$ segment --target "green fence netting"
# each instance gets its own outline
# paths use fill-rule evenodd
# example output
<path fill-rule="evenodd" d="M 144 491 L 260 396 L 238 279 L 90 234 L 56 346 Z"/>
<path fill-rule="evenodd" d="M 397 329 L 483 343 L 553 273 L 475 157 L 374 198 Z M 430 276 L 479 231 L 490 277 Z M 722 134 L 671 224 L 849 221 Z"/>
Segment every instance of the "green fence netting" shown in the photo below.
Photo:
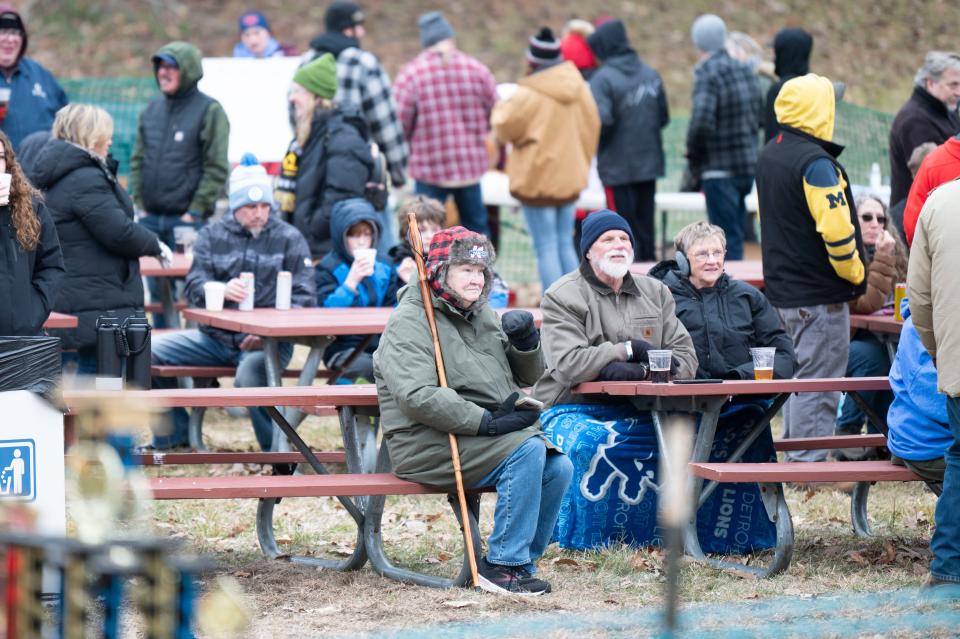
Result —
<path fill-rule="evenodd" d="M 60 81 L 71 101 L 97 105 L 109 112 L 114 120 L 113 154 L 120 163 L 120 173 L 125 176 L 129 170 L 129 160 L 136 134 L 137 117 L 148 101 L 157 95 L 156 83 L 152 77 L 128 78 L 91 78 Z M 878 164 L 883 174 L 883 182 L 889 184 L 888 137 L 893 115 L 842 102 L 837 107 L 835 141 L 847 147 L 841 158 L 854 184 L 868 184 L 872 164 Z M 501 240 L 498 269 L 510 284 L 530 284 L 538 281 L 534 255 L 522 216 L 519 211 L 504 209 L 501 213 Z M 666 157 L 666 174 L 658 183 L 659 191 L 676 191 L 684 166 L 685 135 L 688 122 L 686 118 L 674 118 L 663 134 Z M 702 217 L 695 213 L 668 215 L 668 238 L 685 225 Z M 658 215 L 656 222 L 659 238 L 661 221 Z"/>

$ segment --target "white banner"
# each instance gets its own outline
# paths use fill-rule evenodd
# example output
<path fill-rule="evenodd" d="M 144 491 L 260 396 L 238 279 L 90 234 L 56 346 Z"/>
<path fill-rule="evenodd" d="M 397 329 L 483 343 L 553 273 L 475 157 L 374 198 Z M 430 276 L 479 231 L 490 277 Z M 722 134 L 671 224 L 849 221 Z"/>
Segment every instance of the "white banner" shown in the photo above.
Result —
<path fill-rule="evenodd" d="M 289 123 L 287 95 L 292 78 L 300 62 L 300 57 L 273 57 L 264 59 L 234 58 L 204 58 L 202 62 L 204 75 L 199 84 L 199 89 L 220 102 L 230 120 L 230 131 L 228 156 L 231 164 L 238 163 L 245 152 L 251 152 L 262 162 L 280 162 L 293 136 Z"/>

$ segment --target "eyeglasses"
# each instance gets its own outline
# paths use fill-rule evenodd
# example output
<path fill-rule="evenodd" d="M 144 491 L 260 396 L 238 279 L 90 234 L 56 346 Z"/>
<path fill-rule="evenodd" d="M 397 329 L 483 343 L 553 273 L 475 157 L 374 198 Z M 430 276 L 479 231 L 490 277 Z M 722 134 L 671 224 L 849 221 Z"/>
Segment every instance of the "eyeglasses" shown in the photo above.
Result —
<path fill-rule="evenodd" d="M 717 249 L 708 251 L 706 250 L 696 252 L 691 256 L 699 263 L 704 263 L 709 259 L 713 259 L 717 261 L 723 260 L 727 252 L 726 250 L 715 250 Z"/>
<path fill-rule="evenodd" d="M 861 221 L 869 223 L 876 219 L 877 223 L 881 225 L 885 225 L 886 217 L 882 215 L 875 215 L 867 213 L 869 214 L 862 214 L 859 216 Z"/>
<path fill-rule="evenodd" d="M 0 29 L 0 38 L 7 37 L 22 37 L 22 32 L 17 29 Z"/>

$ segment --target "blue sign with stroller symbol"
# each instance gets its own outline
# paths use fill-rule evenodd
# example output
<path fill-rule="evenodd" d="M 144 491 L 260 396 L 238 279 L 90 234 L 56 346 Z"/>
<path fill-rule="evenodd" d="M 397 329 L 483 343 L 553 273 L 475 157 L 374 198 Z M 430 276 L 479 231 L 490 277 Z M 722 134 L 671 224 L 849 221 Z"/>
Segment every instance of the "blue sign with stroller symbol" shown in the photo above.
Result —
<path fill-rule="evenodd" d="M 36 495 L 35 442 L 29 438 L 18 440 L 0 440 L 0 500 L 15 501 L 35 501 Z"/>

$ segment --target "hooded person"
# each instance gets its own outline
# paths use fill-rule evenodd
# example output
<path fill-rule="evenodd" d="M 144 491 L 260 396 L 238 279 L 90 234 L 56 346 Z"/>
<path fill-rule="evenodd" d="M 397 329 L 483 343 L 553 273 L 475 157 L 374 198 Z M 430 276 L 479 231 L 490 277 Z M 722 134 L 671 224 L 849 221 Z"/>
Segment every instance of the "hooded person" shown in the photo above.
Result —
<path fill-rule="evenodd" d="M 665 167 L 662 132 L 670 120 L 665 88 L 658 72 L 642 61 L 628 41 L 625 25 L 621 20 L 612 20 L 601 24 L 587 40 L 602 65 L 590 78 L 590 88 L 596 103 L 602 125 L 597 156 L 597 166 L 600 179 L 607 191 L 607 205 L 628 221 L 636 242 L 633 248 L 635 260 L 642 261 L 655 259 L 655 239 L 654 228 L 656 180 L 664 175 Z"/>
<path fill-rule="evenodd" d="M 375 168 L 370 149 L 366 121 L 356 104 L 334 104 L 333 99 L 337 91 L 337 64 L 332 54 L 328 53 L 297 69 L 289 96 L 295 114 L 296 131 L 283 160 L 277 186 L 277 197 L 281 213 L 299 229 L 307 239 L 314 259 L 318 261 L 331 250 L 331 218 L 333 206 L 339 201 L 363 196 Z"/>
<path fill-rule="evenodd" d="M 15 150 L 19 151 L 19 145 L 24 138 L 37 131 L 50 130 L 57 111 L 68 103 L 66 94 L 51 72 L 35 60 L 25 57 L 28 44 L 28 34 L 20 12 L 10 4 L 0 3 L 0 59 L 0 89 L 8 90 L 6 100 L 0 100 L 0 128 L 10 139 Z"/>
<path fill-rule="evenodd" d="M 332 208 L 331 229 L 332 249 L 316 266 L 317 307 L 329 308 L 391 307 L 395 305 L 398 280 L 396 272 L 392 266 L 376 257 L 376 247 L 382 228 L 378 213 L 368 201 L 362 198 L 350 198 L 336 203 Z M 325 350 L 323 360 L 328 370 L 340 369 L 366 337 L 359 335 L 343 335 L 337 337 Z M 356 356 L 347 368 L 341 371 L 341 379 L 352 380 L 362 378 L 370 382 L 373 378 L 373 366 L 372 355 L 380 342 L 376 336 L 368 344 L 364 351 Z"/>
<path fill-rule="evenodd" d="M 498 495 L 487 555 L 479 561 L 480 588 L 499 594 L 537 596 L 551 591 L 551 584 L 534 576 L 537 562 L 550 541 L 571 472 L 570 462 L 548 442 L 538 427 L 539 410 L 516 405 L 522 388 L 531 384 L 545 371 L 540 341 L 532 316 L 524 311 L 507 311 L 501 320 L 486 302 L 495 255 L 489 240 L 460 226 L 440 231 L 434 237 L 427 261 L 428 293 L 443 354 L 447 386 L 439 386 L 432 335 L 424 319 L 424 303 L 419 285 L 401 288 L 399 304 L 390 317 L 373 360 L 381 412 L 381 425 L 394 473 L 405 479 L 453 489 L 455 481 L 448 434 L 457 435 L 464 485 L 468 488 L 495 487 Z"/>
<path fill-rule="evenodd" d="M 772 139 L 776 134 L 779 128 L 774 107 L 777 96 L 783 84 L 793 78 L 809 74 L 810 59 L 814 42 L 812 35 L 800 28 L 784 28 L 777 33 L 773 41 L 774 55 L 774 72 L 779 79 L 768 89 L 765 98 L 764 120 L 763 125 L 766 142 Z"/>
<path fill-rule="evenodd" d="M 186 281 L 184 296 L 191 307 L 205 306 L 205 285 L 214 281 L 224 284 L 224 308 L 236 309 L 249 293 L 246 282 L 240 277 L 243 272 L 254 273 L 253 308 L 274 308 L 276 301 L 278 272 L 291 272 L 291 308 L 312 307 L 316 303 L 314 271 L 306 241 L 297 229 L 281 220 L 276 213 L 270 177 L 252 154 L 246 154 L 230 176 L 228 195 L 230 211 L 220 219 L 199 230 L 193 249 L 193 259 Z M 268 384 L 261 337 L 207 326 L 155 337 L 152 346 L 152 365 L 232 366 L 236 368 L 235 387 L 262 387 Z M 155 433 L 153 447 L 159 449 L 188 445 L 188 420 L 185 411 L 176 408 L 173 412 L 173 430 L 167 434 Z M 251 408 L 250 413 L 257 441 L 263 450 L 271 450 L 274 425 L 263 409 Z M 292 355 L 292 344 L 283 342 L 278 345 L 281 369 L 286 366 Z M 154 377 L 154 387 L 176 386 L 176 379 Z"/>
<path fill-rule="evenodd" d="M 545 27 L 530 38 L 526 56 L 531 73 L 518 81 L 516 91 L 509 99 L 498 102 L 492 113 L 491 124 L 499 142 L 513 145 L 506 164 L 511 194 L 521 202 L 526 223 L 533 241 L 543 291 L 547 290 L 553 282 L 577 267 L 578 261 L 573 244 L 576 199 L 587 185 L 591 163 L 600 135 L 600 123 L 593 97 L 574 64 L 560 58 L 560 45 L 549 28 Z"/>
<path fill-rule="evenodd" d="M 775 103 L 780 132 L 763 147 L 757 166 L 757 188 L 761 227 L 765 293 L 792 338 L 799 363 L 796 378 L 824 378 L 845 376 L 849 347 L 849 302 L 866 292 L 864 244 L 848 178 L 837 158 L 844 148 L 832 142 L 835 120 L 834 88 L 830 80 L 812 73 L 785 82 Z M 820 394 L 806 393 L 792 397 L 783 409 L 786 438 L 832 436 L 839 393 Z M 825 459 L 828 451 L 789 451 L 786 456 L 793 461 L 819 461 Z"/>
<path fill-rule="evenodd" d="M 329 52 L 335 59 L 338 67 L 336 101 L 341 104 L 349 102 L 355 104 L 361 110 L 372 139 L 383 154 L 392 185 L 397 189 L 405 185 L 408 148 L 399 121 L 389 77 L 376 55 L 362 48 L 361 41 L 365 33 L 366 14 L 359 5 L 349 0 L 336 0 L 327 7 L 324 18 L 325 31 L 310 41 L 311 48 L 303 57 L 305 64 Z M 385 216 L 383 220 L 386 232 L 394 235 L 391 220 Z"/>

